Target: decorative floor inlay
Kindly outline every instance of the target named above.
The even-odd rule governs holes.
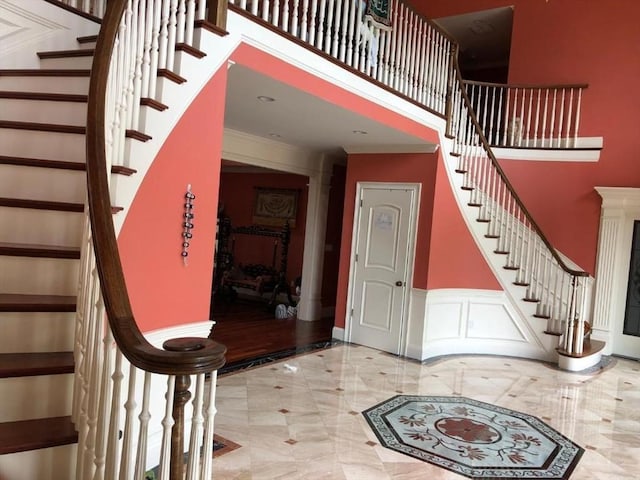
[[[463,397],[398,395],[362,412],[383,446],[471,478],[488,479],[508,479],[531,478],[567,480],[583,453],[583,449],[536,417],[490,404]]]

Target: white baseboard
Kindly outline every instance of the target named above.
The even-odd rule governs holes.
[[[332,338],[337,340],[344,341],[345,337],[345,329],[341,327],[335,327],[334,325],[332,332]]]

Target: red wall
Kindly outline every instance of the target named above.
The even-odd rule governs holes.
[[[299,190],[297,214],[295,227],[291,229],[291,239],[288,252],[287,279],[289,282],[302,275],[302,270],[308,190],[308,178],[303,176],[290,174],[264,173],[222,173],[220,183],[220,194],[219,198],[220,206],[224,205],[224,212],[230,219],[233,227],[253,225],[253,211],[255,195],[254,187],[294,189]],[[234,235],[234,255],[236,264],[240,263],[244,264],[255,263],[271,265],[273,254],[273,239],[266,237],[258,237],[246,235]],[[277,249],[276,268],[279,267],[281,249]]]
[[[366,155],[349,155],[347,169],[342,236],[340,271],[338,279],[338,288],[341,293],[337,298],[336,311],[336,326],[344,328],[350,263],[352,232],[357,182],[394,182],[421,183],[421,196],[419,204],[419,216],[415,255],[413,287],[422,289],[447,288],[468,288],[501,289],[481,255],[463,221],[438,154],[386,154]]]
[[[600,199],[593,186],[615,186],[640,187],[640,169],[638,165],[638,132],[637,119],[640,112],[640,97],[635,93],[637,80],[640,76],[640,29],[636,26],[640,15],[640,2],[633,0],[618,0],[614,2],[574,0],[435,0],[420,2],[413,0],[416,9],[430,18],[435,18],[486,9],[514,5],[509,82],[549,84],[568,83],[589,83],[583,96],[580,129],[580,136],[604,136],[604,148],[598,163],[502,161],[505,171],[534,217],[556,247],[590,272],[594,274],[600,207]]]
[[[128,289],[137,323],[142,331],[205,320],[209,318],[220,160],[227,70],[223,67],[207,84],[192,103],[166,140],[145,178],[136,196],[118,239]],[[188,266],[184,266],[181,254],[185,194],[188,183],[192,185],[192,190],[196,197],[194,201],[193,237],[189,248]]]

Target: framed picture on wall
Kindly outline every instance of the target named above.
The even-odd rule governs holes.
[[[281,189],[256,187],[253,218],[253,224],[260,225],[282,227],[287,220],[291,228],[295,227],[299,191],[296,189]]]

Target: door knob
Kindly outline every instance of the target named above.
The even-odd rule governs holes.
[[[399,287],[403,286],[403,282],[401,281],[397,281],[396,280],[395,285]]]

